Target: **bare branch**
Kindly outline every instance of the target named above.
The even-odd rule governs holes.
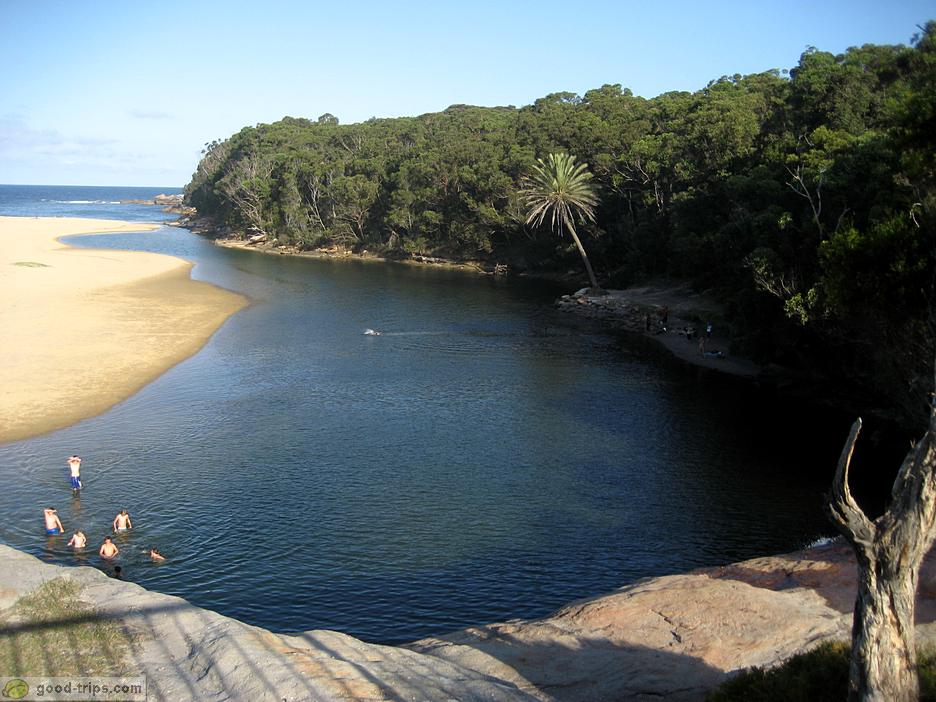
[[[820,217],[822,209],[822,196],[821,192],[824,181],[825,170],[824,169],[819,172],[815,187],[815,193],[811,192],[810,188],[806,183],[803,173],[803,167],[801,164],[797,166],[795,171],[786,166],[786,169],[793,181],[786,184],[796,193],[808,201],[813,214],[813,219],[818,229],[820,236],[824,238],[824,231]]]
[[[832,520],[843,534],[855,547],[867,554],[872,546],[876,528],[857,504],[851,494],[848,483],[848,475],[851,460],[862,423],[858,418],[853,425],[839,459],[828,507]]]

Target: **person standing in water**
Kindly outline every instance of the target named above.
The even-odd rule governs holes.
[[[112,541],[111,536],[106,536],[99,550],[99,554],[102,558],[109,559],[116,557],[119,553],[119,549]]]
[[[81,458],[75,454],[74,454],[69,457],[67,461],[70,471],[71,486],[74,491],[79,491],[82,487],[80,479],[80,470]]]
[[[86,537],[82,531],[78,530],[73,535],[67,545],[73,547],[77,550],[78,549],[83,549],[86,545],[87,541]]]
[[[118,532],[125,531],[133,527],[130,516],[126,509],[122,509],[115,517],[113,521],[113,531]]]
[[[64,528],[58,516],[55,508],[51,507],[44,508],[44,514],[45,526],[47,535],[58,535],[64,533]]]

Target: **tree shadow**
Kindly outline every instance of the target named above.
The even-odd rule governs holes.
[[[21,676],[146,676],[147,699],[172,701],[205,699],[298,701],[357,700],[498,700],[520,702],[538,699],[519,690],[514,684],[475,674],[443,661],[400,648],[368,644],[336,632],[310,632],[297,636],[278,635],[194,606],[184,600],[162,596],[173,601],[140,605],[137,593],[120,592],[100,610],[36,621],[18,621],[0,625],[0,652],[6,651],[16,670],[1,672]],[[108,624],[119,632],[103,650],[96,650],[94,666],[89,668],[81,640],[68,635],[82,626]],[[39,660],[38,670],[29,668],[29,660]],[[64,635],[50,639],[49,632],[59,632]]]
[[[830,543],[796,552],[746,561],[741,563],[703,569],[695,572],[705,574],[714,579],[733,579],[757,587],[779,592],[798,589],[810,589],[817,593],[829,607],[843,614],[853,613],[857,590],[857,565],[854,552],[848,543],[839,537]],[[928,624],[936,622],[936,548],[927,554],[921,565],[916,602],[916,624]]]
[[[679,651],[615,642],[597,635],[586,637],[571,635],[556,627],[540,640],[518,637],[497,625],[459,632],[407,645],[411,649],[509,680],[538,699],[562,702],[596,702],[608,700],[702,700],[708,692],[726,679],[730,673],[708,664],[702,659]]]

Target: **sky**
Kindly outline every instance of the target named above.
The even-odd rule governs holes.
[[[440,111],[452,104],[524,106],[552,92],[580,93],[614,82],[647,99],[671,90],[697,90],[721,76],[793,68],[807,46],[836,53],[861,44],[907,44],[927,20],[936,18],[936,0],[726,0],[718,3],[701,0],[585,0],[355,1],[281,0],[243,1],[162,0],[158,3],[60,0],[0,0],[0,177],[4,184],[182,186],[190,179],[206,142],[226,138],[242,128],[291,116],[314,119],[328,111],[343,123]]]

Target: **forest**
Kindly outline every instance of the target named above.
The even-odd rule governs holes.
[[[922,427],[927,417],[934,356],[932,301],[936,271],[934,144],[936,133],[936,21],[931,21],[906,45],[864,45],[836,55],[809,47],[793,69],[721,77],[697,92],[668,92],[647,100],[616,83],[577,94],[557,91],[521,108],[454,105],[442,112],[344,125],[331,114],[246,127],[229,138],[209,143],[185,193],[186,201],[223,231],[303,249],[338,247],[399,258],[425,256],[506,266],[509,274],[562,275],[584,285],[585,271],[571,239],[528,224],[522,184],[538,158],[565,151],[588,165],[598,195],[594,221],[576,225],[602,287],[621,288],[659,277],[681,278],[717,295],[725,305],[733,352],[855,390],[855,407],[892,416],[908,429]]]

